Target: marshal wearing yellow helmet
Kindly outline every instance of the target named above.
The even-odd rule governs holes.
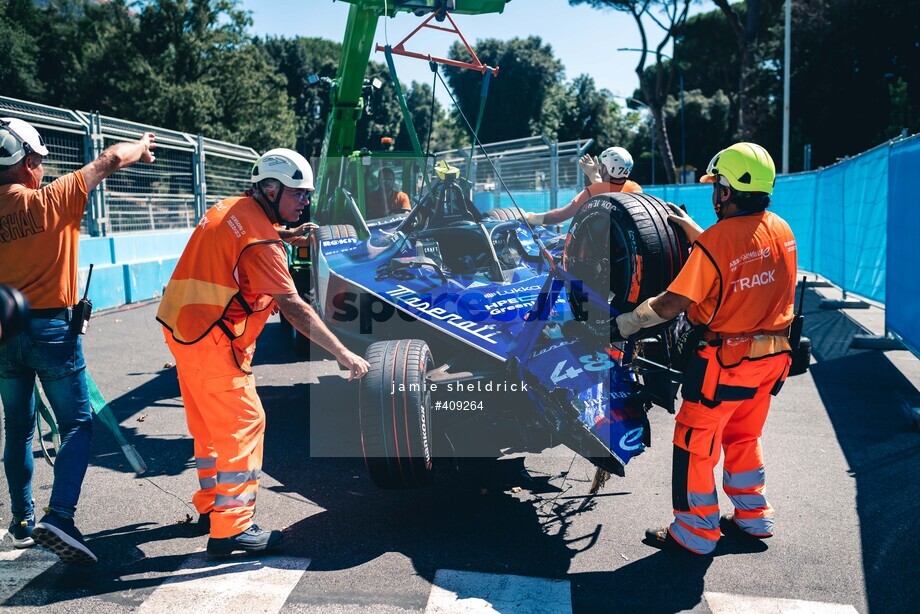
[[[737,143],[715,154],[701,182],[713,185],[712,202],[719,221],[704,232],[688,215],[672,204],[673,215],[669,218],[683,228],[694,247],[685,266],[665,292],[615,319],[620,334],[626,338],[644,328],[664,323],[685,310],[691,323],[702,329],[702,341],[695,349],[684,372],[681,409],[676,418],[672,483],[674,520],[669,526],[646,531],[647,542],[652,546],[684,549],[700,554],[712,553],[722,533],[743,539],[761,539],[773,536],[773,509],[765,497],[764,466],[760,438],[772,396],[779,392],[791,364],[789,330],[792,321],[796,270],[796,241],[787,222],[767,210],[775,181],[775,166],[767,150],[753,143]],[[723,489],[735,507],[733,514],[720,518],[713,471],[724,449]]]

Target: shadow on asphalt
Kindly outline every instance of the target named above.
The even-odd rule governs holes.
[[[920,405],[920,394],[882,352],[848,349],[853,335],[868,333],[842,312],[819,309],[820,295],[808,291],[805,302],[805,335],[813,340],[816,363],[811,364],[810,372],[829,416],[857,487],[857,512],[860,520],[861,546],[869,611],[903,611],[920,604],[920,583],[916,582],[917,554],[920,550],[920,441],[906,410]],[[829,518],[828,533],[815,539],[833,539],[833,521]],[[801,493],[807,497],[815,493]]]
[[[600,524],[583,535],[571,535],[573,518],[596,504],[557,486],[565,475],[548,475],[526,470],[522,457],[469,460],[459,472],[454,466],[440,466],[431,489],[385,492],[372,486],[361,458],[311,458],[310,453],[310,416],[325,407],[334,417],[321,421],[323,430],[339,428],[347,446],[357,443],[357,388],[335,376],[321,377],[322,385],[259,386],[260,394],[268,416],[263,467],[280,485],[271,490],[306,498],[325,509],[288,527],[283,556],[310,558],[312,574],[352,569],[393,551],[408,557],[417,575],[432,583],[438,569],[570,579],[575,610],[590,611],[617,609],[671,611],[691,609],[700,603],[710,558],[649,550],[649,555],[612,572],[570,574],[571,561],[577,553],[599,547]],[[42,604],[59,607],[86,595],[104,596],[105,601],[129,608],[138,607],[148,592],[181,566],[184,578],[193,579],[246,570],[260,562],[241,557],[219,572],[203,560],[189,568],[193,549],[202,545],[192,524],[123,526],[88,536],[101,561],[89,570],[54,565],[31,584],[43,590]],[[170,405],[179,394],[174,369],[164,369],[144,384],[111,401],[115,413],[134,446],[149,460],[152,476],[182,474],[192,466],[192,441],[144,436],[129,425],[155,405]],[[256,359],[282,364],[294,359],[292,346],[277,325],[267,327]],[[107,429],[99,428],[94,442],[96,463],[118,471],[124,463]],[[36,592],[23,589],[3,605],[35,605]],[[147,543],[170,542],[164,554],[147,558]],[[407,598],[422,600],[412,605],[424,610],[427,594]],[[516,497],[508,492],[514,485],[523,489]],[[724,555],[733,552],[731,545],[719,547]],[[629,493],[606,491],[605,498]]]

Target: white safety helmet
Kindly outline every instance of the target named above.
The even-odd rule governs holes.
[[[300,154],[290,149],[284,148],[276,148],[266,152],[257,160],[252,169],[251,183],[256,184],[265,179],[271,178],[280,181],[285,187],[314,190],[314,184],[313,171],[308,161]]]
[[[603,151],[599,158],[600,163],[603,164],[611,178],[616,179],[624,179],[628,177],[634,165],[633,159],[629,152],[624,148],[620,147],[610,147]]]
[[[28,154],[33,152],[45,157],[49,153],[41,136],[35,128],[21,119],[5,117],[0,119],[0,166],[10,166],[20,161]]]

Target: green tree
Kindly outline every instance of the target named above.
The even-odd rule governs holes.
[[[296,123],[284,76],[276,73],[265,52],[252,42],[247,33],[251,23],[247,13],[238,9],[234,0],[158,0],[144,5],[139,17],[139,31],[136,37],[138,50],[150,65],[151,79],[147,85],[139,84],[147,99],[135,98],[134,114],[141,119],[189,132],[200,132],[250,145],[259,150],[295,144]]]
[[[714,154],[735,140],[731,133],[732,106],[729,97],[721,90],[717,90],[711,96],[707,96],[697,89],[685,91],[684,102],[687,165],[704,170]],[[680,116],[680,99],[676,96],[669,96],[665,108],[665,115],[669,133],[675,135],[681,135]]]
[[[262,46],[278,72],[286,77],[288,97],[293,101],[293,107],[297,120],[297,150],[308,156],[319,156],[324,136],[325,121],[331,109],[329,92],[323,81],[311,84],[308,79],[312,75],[331,80],[335,78],[341,53],[341,44],[320,38],[297,37],[292,39],[277,37],[269,37],[263,41],[257,40],[255,44]]]
[[[40,30],[40,17],[31,0],[0,0],[0,41],[4,42],[4,61],[0,62],[0,90],[14,97],[26,99],[35,99],[43,96],[44,86],[38,75],[38,64],[35,50],[39,48],[34,34]]]
[[[544,125],[545,98],[561,84],[564,77],[563,65],[555,57],[551,46],[538,37],[532,36],[524,39],[516,38],[506,41],[487,39],[476,42],[476,52],[482,63],[500,67],[499,76],[492,81],[479,139],[484,143],[528,137]],[[447,80],[457,99],[459,107],[474,126],[480,103],[480,94],[483,75],[477,72],[448,66],[444,68]],[[451,59],[468,60],[467,54],[461,43],[455,43],[448,52]]]
[[[647,104],[653,118],[656,135],[656,145],[665,163],[665,171],[668,182],[674,183],[676,179],[674,160],[663,110],[667,100],[667,96],[674,82],[674,67],[663,61],[663,50],[681,31],[686,23],[691,0],[569,0],[570,5],[586,4],[599,9],[610,9],[630,14],[633,18],[640,35],[641,51],[635,71],[639,79],[642,100]],[[660,37],[653,42],[648,35],[646,22],[654,23],[661,31]],[[646,66],[654,45],[654,65],[646,69]]]
[[[443,108],[438,100],[433,98],[431,85],[423,83],[413,82],[405,92],[406,102],[423,151],[437,152],[452,148],[455,142],[451,124],[446,121],[446,115]],[[396,140],[395,149],[403,151],[411,151],[412,147],[407,131],[403,129]]]
[[[593,78],[583,74],[567,84],[565,90],[568,103],[564,105],[566,111],[563,115],[557,136],[559,141],[593,138],[595,142],[595,148],[599,151],[611,146],[625,146],[634,139],[635,126],[630,124],[627,117],[623,115],[622,110],[609,91],[597,89]]]

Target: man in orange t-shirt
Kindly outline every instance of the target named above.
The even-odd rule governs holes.
[[[590,156],[584,157],[578,162],[592,183],[565,206],[542,214],[529,213],[524,214],[528,222],[533,225],[555,225],[572,218],[589,199],[600,194],[623,192],[641,193],[642,189],[639,184],[628,179],[633,167],[633,158],[626,149],[619,147],[610,147],[591,163]]]
[[[92,563],[97,560],[74,525],[74,516],[89,458],[92,420],[81,340],[72,321],[73,307],[77,302],[77,273],[79,230],[89,193],[105,178],[120,169],[140,161],[154,163],[154,134],[146,133],[136,142],[115,144],[82,169],[64,175],[42,188],[43,159],[49,152],[36,128],[16,118],[0,118],[0,282],[21,290],[31,305],[29,326],[0,349],[0,388],[7,435],[4,464],[11,500],[12,523],[9,530],[16,548],[27,548],[37,543],[56,552],[65,562]],[[61,445],[56,458],[49,510],[39,523],[35,524],[31,482],[33,470],[32,437],[36,420],[32,398],[36,374],[40,379],[60,427]]]
[[[675,423],[672,485],[674,520],[669,527],[647,530],[646,537],[650,546],[683,549],[706,555],[714,550],[722,533],[742,539],[764,539],[773,535],[773,509],[766,499],[764,464],[760,440],[772,396],[778,393],[791,366],[789,328],[792,321],[796,271],[796,241],[786,221],[767,210],[775,181],[774,163],[767,150],[753,143],[738,143],[716,154],[701,182],[713,184],[713,206],[720,221],[704,232],[675,205],[670,219],[681,226],[694,247],[685,266],[665,292],[641,304],[636,310],[616,317],[618,331],[625,339],[644,328],[662,324],[685,310],[691,323],[706,328],[702,343],[684,370],[682,389],[683,402]],[[724,449],[723,489],[734,505],[734,513],[720,518],[713,471]]]
[[[411,205],[408,195],[396,188],[396,180],[394,171],[388,167],[382,167],[378,173],[379,187],[368,193],[367,200],[368,204],[367,211],[369,220],[410,211]]]

